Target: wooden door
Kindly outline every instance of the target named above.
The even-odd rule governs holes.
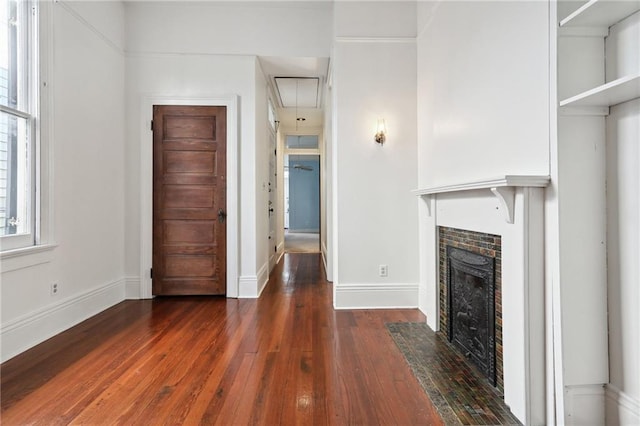
[[[226,290],[226,107],[194,106],[154,106],[153,117],[153,263],[152,278],[154,295],[224,295]]]

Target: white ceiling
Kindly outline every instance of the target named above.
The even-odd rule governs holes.
[[[327,75],[329,63],[329,58],[302,57],[273,57],[261,56],[259,59],[263,70],[268,79],[276,97],[275,101],[279,120],[281,126],[300,129],[314,127],[321,127],[323,123],[323,105],[322,92],[327,80]],[[295,121],[299,117],[303,117],[306,121]]]

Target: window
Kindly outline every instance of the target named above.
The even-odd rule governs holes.
[[[317,150],[319,147],[318,143],[318,139],[319,139],[317,135],[286,135],[285,145],[287,149],[310,149]]]
[[[29,246],[35,244],[36,212],[35,186],[36,182],[36,144],[37,140],[36,121],[38,115],[37,18],[36,2],[21,0],[0,0],[0,234],[2,250],[6,250]]]

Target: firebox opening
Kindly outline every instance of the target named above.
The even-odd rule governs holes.
[[[440,329],[455,351],[468,358],[469,364],[493,386],[499,394],[504,395],[504,374],[502,328],[502,236],[452,227],[438,226],[439,300],[439,319]],[[459,283],[450,289],[450,278]],[[452,331],[453,326],[462,333],[456,336]],[[479,298],[478,294],[486,290],[486,297]]]
[[[462,249],[447,246],[448,282],[449,341],[478,368],[488,379],[492,385],[496,387],[495,342],[495,310],[494,301],[495,297],[494,274],[495,266],[493,258]]]

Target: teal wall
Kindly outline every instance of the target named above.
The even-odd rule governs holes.
[[[293,232],[319,232],[320,226],[320,191],[319,156],[315,155],[291,155],[289,158],[289,230]]]

